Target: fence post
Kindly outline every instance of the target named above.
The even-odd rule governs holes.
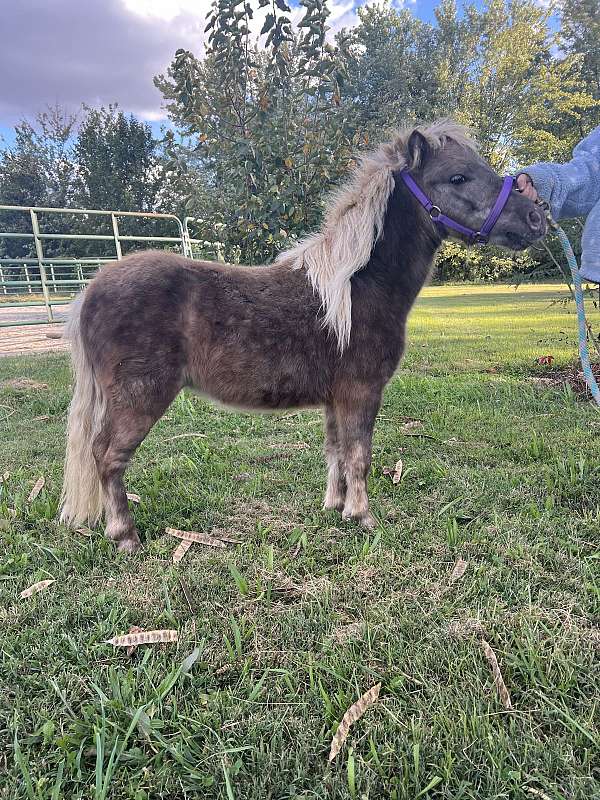
[[[111,213],[111,216],[113,231],[116,253],[118,261],[122,259],[122,253],[120,240],[120,236],[117,218],[114,213]]]
[[[37,213],[32,209],[30,209],[32,228],[34,239],[42,289],[49,323],[54,321],[52,307],[51,305],[46,278],[45,267],[43,263],[43,251],[42,242],[39,235],[40,234]]]
[[[187,224],[187,216],[182,223],[178,217],[177,222],[180,230],[181,238],[182,254],[186,257],[191,259],[194,257]]]

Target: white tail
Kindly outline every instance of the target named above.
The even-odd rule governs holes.
[[[106,405],[104,397],[84,348],[80,333],[80,313],[84,295],[80,295],[73,304],[65,335],[71,340],[71,356],[75,380],[74,394],[69,408],[67,428],[67,442],[63,485],[61,497],[61,521],[74,527],[86,523],[94,525],[102,515],[103,507],[101,486],[92,450],[92,444],[101,427]]]

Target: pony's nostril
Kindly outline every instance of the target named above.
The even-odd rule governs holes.
[[[540,212],[534,209],[528,213],[528,221],[529,225],[532,230],[537,231],[542,228],[543,220],[542,216]]]

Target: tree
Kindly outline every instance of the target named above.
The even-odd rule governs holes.
[[[1,204],[63,206],[70,201],[74,169],[71,138],[77,118],[57,106],[38,114],[33,124],[24,120],[15,127],[15,143],[0,153],[0,200]]]
[[[357,129],[368,134],[369,139],[379,141],[400,125],[429,118],[434,115],[438,82],[432,59],[434,52],[435,31],[432,26],[419,20],[406,9],[399,10],[385,3],[365,6],[358,9],[359,24],[350,32],[345,34],[347,45],[347,66],[348,80],[343,92],[343,98],[353,111],[354,123]],[[337,40],[344,41],[341,35]]]
[[[304,13],[297,32],[293,33],[285,0],[259,0],[259,7],[268,7],[262,28],[264,41],[259,50],[250,28],[257,9],[243,0],[215,0],[206,26],[210,34],[205,57],[198,59],[189,51],[178,50],[167,76],[158,76],[154,81],[169,102],[169,113],[195,151],[197,167],[205,173],[211,207],[201,206],[190,196],[188,206],[193,215],[212,218],[224,231],[227,252],[239,253],[245,261],[261,261],[276,254],[292,238],[313,229],[320,218],[323,191],[347,169],[352,147],[340,91],[344,80],[341,48],[326,42],[328,8],[323,0],[300,0]]]
[[[563,0],[561,4],[561,41],[568,53],[582,59],[581,70],[582,83],[581,88],[591,95],[596,101],[600,101],[600,0]],[[581,124],[579,132],[581,138],[588,129],[600,124],[600,105],[595,105],[586,116],[585,124]]]
[[[541,65],[539,71],[532,77],[528,112],[515,131],[513,153],[517,162],[521,164],[539,161],[569,161],[573,149],[591,125],[600,103],[585,89],[586,84],[583,74],[583,59],[581,55],[568,55]]]
[[[72,201],[75,168],[72,150],[72,136],[77,118],[57,106],[38,114],[33,124],[27,121],[20,122],[15,128],[15,143],[0,153],[0,205],[65,207]],[[5,230],[17,232],[31,232],[31,223],[29,217],[21,212],[2,212],[2,225]],[[33,244],[26,239],[8,239],[5,244],[6,256],[12,258],[24,258],[33,254]],[[48,242],[47,249],[51,253],[57,251],[57,242]]]
[[[77,164],[76,202],[80,207],[112,210],[149,211],[154,209],[158,191],[163,178],[157,140],[153,136],[150,126],[131,115],[127,116],[114,106],[98,109],[86,108],[86,113],[79,127],[73,151]]]

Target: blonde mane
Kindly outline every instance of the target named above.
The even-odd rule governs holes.
[[[392,141],[384,144],[372,153],[362,156],[350,179],[336,191],[327,205],[321,231],[304,239],[292,248],[282,253],[277,260],[290,265],[294,269],[305,269],[312,286],[321,298],[325,325],[335,334],[341,351],[349,344],[351,329],[351,277],[368,263],[374,246],[382,234],[387,204],[395,185],[393,173],[407,166],[418,167],[420,153],[413,154],[412,162],[408,163],[407,142],[414,129],[420,131],[433,151],[439,151],[449,139],[471,149],[476,148],[465,128],[450,120],[443,120],[432,124],[400,132]]]

